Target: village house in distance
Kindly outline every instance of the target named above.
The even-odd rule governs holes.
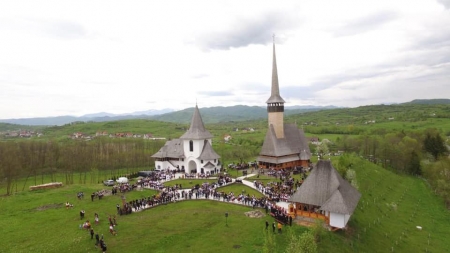
[[[275,42],[273,45],[273,56],[272,79],[271,94],[270,98],[266,101],[268,114],[268,130],[260,153],[257,159],[258,164],[260,168],[269,168],[280,169],[300,167],[308,167],[310,164],[311,153],[309,148],[308,143],[303,131],[296,126],[296,124],[284,124],[284,104],[285,102],[280,95],[279,88],[275,49]]]
[[[178,139],[169,140],[165,144],[159,151],[152,156],[155,160],[155,166],[156,170],[176,170],[183,171],[187,173],[197,173],[214,174],[220,172],[221,170],[220,156],[212,149],[212,134],[208,131],[205,128],[197,105],[196,104],[190,127],[187,132]]]

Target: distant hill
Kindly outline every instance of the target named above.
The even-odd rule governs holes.
[[[416,99],[409,102],[405,103],[402,104],[450,104],[450,99]]]
[[[10,119],[1,119],[0,123],[5,123],[21,125],[32,126],[58,126],[68,124],[74,122],[98,122],[113,121],[131,119],[146,119],[150,116],[166,113],[174,111],[173,109],[167,109],[157,110],[138,111],[136,112],[121,114],[115,114],[104,112],[89,114],[84,115],[79,117],[73,116],[67,116],[45,117],[32,118]]]
[[[184,123],[188,123],[192,116],[194,108],[188,108],[176,112],[172,109],[154,110],[140,111],[123,114],[113,114],[105,112],[84,115],[80,117],[70,116],[47,117],[37,118],[9,119],[0,120],[0,123],[6,123],[22,125],[59,126],[75,122],[99,122],[114,121],[132,119],[150,119],[167,122]],[[200,108],[204,122],[207,123],[230,122],[252,120],[266,118],[267,114],[266,107],[235,105],[237,106]],[[288,115],[334,108],[338,108],[333,106],[293,106],[285,108],[285,114]]]
[[[100,122],[115,121],[133,119],[148,119],[167,122],[180,123],[189,123],[193,113],[194,107],[176,111],[172,109],[154,110],[140,111],[122,114],[114,114],[103,112],[84,115],[80,117],[70,116],[45,117],[37,118],[9,119],[0,120],[0,123],[5,123],[30,126],[59,126],[75,122]],[[226,122],[238,122],[252,120],[267,119],[267,111],[265,106],[255,106],[237,105],[225,107],[211,107],[199,108],[202,115],[203,120],[206,124]],[[310,105],[300,106],[285,106],[285,115],[288,117],[311,112],[322,111],[326,114],[330,114],[329,119],[334,118],[336,113],[343,112],[348,113],[347,116],[360,112],[367,116],[374,110],[385,110],[387,105],[362,106],[355,110],[348,110],[351,108],[345,108],[333,106],[314,106]],[[398,106],[417,105],[450,105],[450,99],[417,99],[406,103],[390,105],[392,110]]]
[[[267,118],[267,111],[266,107],[255,106],[235,105],[237,106],[220,107],[199,108],[203,121],[207,123],[234,122],[243,121],[263,119]],[[194,109],[194,107],[170,113],[163,114],[151,117],[151,119],[165,122],[184,123],[190,122]],[[334,106],[292,106],[290,107],[285,107],[285,115],[292,115],[307,112],[338,108]]]

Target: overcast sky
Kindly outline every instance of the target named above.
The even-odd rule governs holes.
[[[280,91],[287,105],[329,105],[353,107],[363,105],[406,102],[413,99],[450,98],[450,0],[428,0],[282,1],[180,1],[14,1],[0,1],[0,119],[68,115],[80,116],[84,114],[100,112],[121,113],[166,108],[181,109],[192,107],[230,106],[239,104],[263,106],[270,95],[272,56],[272,34],[276,33],[276,46]]]

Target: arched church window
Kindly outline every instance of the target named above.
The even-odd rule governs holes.
[[[193,142],[191,139],[189,142],[189,148],[190,152],[193,152]]]

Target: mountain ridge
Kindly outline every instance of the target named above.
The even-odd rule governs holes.
[[[176,111],[173,109],[167,108],[159,110],[153,109],[142,111],[137,111],[129,113],[116,114],[105,112],[86,114],[82,116],[71,116],[67,115],[63,116],[45,117],[28,118],[10,119],[0,119],[0,123],[6,123],[18,125],[33,126],[58,126],[68,124],[74,122],[97,122],[114,121],[130,119],[146,119],[179,123],[185,123],[190,121],[194,108],[195,107],[191,107]],[[203,121],[206,123],[211,123],[228,122],[250,120],[258,119],[267,117],[266,106],[260,106],[234,105],[236,106],[220,106],[199,108],[202,114]],[[286,116],[308,112],[344,108],[331,105],[327,106],[303,105],[295,105],[293,106],[285,106],[285,114]],[[408,102],[396,104],[397,105],[432,104],[450,104],[450,99],[415,99]]]

